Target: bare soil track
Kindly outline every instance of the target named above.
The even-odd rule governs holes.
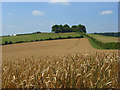
[[[35,56],[43,56],[56,55],[61,56],[59,55],[64,55],[72,53],[85,53],[99,51],[105,51],[103,50],[97,50],[93,48],[92,47],[89,42],[87,38],[82,38],[78,39],[69,39],[55,40],[47,41],[43,41],[28,43],[24,43],[18,44],[8,45],[2,46],[2,58],[5,59],[16,59],[28,57]]]

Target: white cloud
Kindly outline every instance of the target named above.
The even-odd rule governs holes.
[[[112,11],[103,11],[99,14],[103,15],[108,14],[112,14],[114,12]]]
[[[50,2],[48,3],[53,4],[59,3],[65,6],[69,6],[70,5],[69,0],[50,0]]]
[[[35,10],[33,11],[32,12],[33,15],[38,15],[43,16],[45,13],[46,12]]]

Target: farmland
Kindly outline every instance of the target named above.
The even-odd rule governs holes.
[[[3,88],[14,88],[12,87],[21,88],[108,88],[112,87],[114,88],[118,88],[117,74],[118,68],[117,60],[117,56],[118,56],[116,52],[107,52],[101,53],[97,52],[95,53],[82,55],[78,53],[76,54],[70,54],[62,57],[56,56],[49,57],[51,56],[49,56],[38,58],[35,57],[27,58],[12,60],[12,61],[8,59],[7,61],[3,60],[3,74],[2,81],[3,79],[2,85],[3,83]]]
[[[3,62],[2,67],[3,72],[2,75],[2,84],[3,88],[33,88],[106,88],[104,87],[109,88],[111,87],[118,88],[118,72],[117,74],[118,68],[118,63],[117,65],[118,59],[118,50],[98,50],[93,48],[90,44],[87,38],[82,38],[78,39],[63,39],[59,40],[45,41],[33,42],[17,44],[9,45],[2,46],[3,50],[2,51],[3,55],[2,56],[3,60],[1,61]]]
[[[118,42],[118,37],[113,37],[100,35],[90,34],[87,35],[94,37],[92,38],[95,38],[100,41],[104,43],[113,42]]]
[[[65,89],[95,90],[103,89],[107,90],[111,89],[120,90],[120,43],[119,39],[120,33],[118,30],[120,30],[119,24],[120,18],[117,17],[120,16],[120,3],[116,2],[95,2],[91,3],[77,2],[78,1],[71,2],[71,0],[50,0],[46,2],[39,2],[28,0],[24,2],[20,1],[14,0],[14,2],[5,2],[3,0],[1,13],[2,19],[1,17],[2,23],[1,21],[2,26],[0,28],[2,31],[0,35],[0,47],[1,53],[0,59],[1,57],[0,66],[0,89],[4,90],[9,89],[37,90],[41,89],[45,90],[58,89],[64,90]]]
[[[92,51],[96,50],[95,49],[91,47],[91,46],[88,41],[87,38],[83,38],[79,39],[66,39],[46,41],[32,42],[26,43],[16,44],[10,45],[6,45],[2,47],[3,51],[2,54],[3,52],[3,59],[5,58],[9,59],[14,58],[18,58],[16,59],[32,56],[44,56],[47,55],[45,56],[49,55],[47,56],[56,55],[64,55],[68,53],[68,52],[73,53],[81,52],[82,53],[88,51],[86,52]]]
[[[74,37],[82,35],[83,34],[77,33],[58,33],[60,34],[52,33],[40,33],[38,34],[24,35],[7,37],[3,37],[3,43],[6,41],[11,41],[15,44],[3,45],[2,48],[2,72],[3,70],[2,77],[2,84],[3,88],[108,88],[112,87],[117,88],[119,87],[118,80],[118,72],[117,74],[118,68],[118,51],[117,49],[113,50],[112,49],[108,50],[101,49],[100,45],[94,43],[96,42],[91,39],[87,38],[87,36],[83,35],[86,38],[80,38],[64,39],[69,36]],[[113,42],[117,42],[117,38],[112,37],[100,36],[102,35],[85,34],[96,39],[105,43]],[[59,37],[63,37],[65,38],[63,39],[55,40],[51,40],[43,41],[48,38],[57,38]],[[28,42],[25,43],[21,43],[17,44],[14,42],[24,41],[23,40]],[[41,39],[45,39],[42,41],[38,41]],[[31,42],[31,40],[32,40],[36,42]],[[103,40],[106,39],[107,41]],[[97,47],[98,49],[94,48]]]
[[[2,39],[2,43],[0,44],[5,44],[5,41],[10,42],[11,41],[13,43],[23,41],[24,42],[26,42],[37,41],[35,40],[40,41],[42,38],[42,40],[52,38],[64,37],[65,38],[69,36],[73,37],[78,36],[80,36],[80,33],[57,33],[59,34],[55,33],[38,33],[34,34],[28,34],[24,35],[12,36],[3,36]]]
[[[120,42],[118,41],[120,39],[116,38],[117,39],[117,42],[115,42],[115,40],[113,40],[113,37],[106,37],[106,36],[105,37],[100,35],[97,36],[101,38],[101,40],[98,38],[96,38],[94,34],[84,34],[84,37],[88,38],[91,45],[92,45],[92,47],[97,49],[120,49]],[[109,41],[104,42],[102,41],[102,38],[103,40],[105,39]],[[103,37],[103,38],[102,37]],[[104,39],[103,38],[104,38]]]

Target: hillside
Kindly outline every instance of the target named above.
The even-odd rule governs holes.
[[[55,87],[62,88],[108,88],[113,87],[117,88],[118,86],[117,78],[116,78],[118,74],[117,72],[118,70],[117,65],[117,54],[118,50],[99,50],[92,48],[87,38],[81,38],[79,39],[71,39],[55,40],[38,42],[15,44],[2,46],[2,71],[3,69],[2,76],[3,74],[2,81],[2,86],[6,88],[15,88],[19,87],[24,88],[57,88]],[[49,79],[49,84],[48,82]]]
[[[12,59],[21,57],[37,56],[52,55],[62,55],[72,53],[78,53],[76,52],[82,53],[87,52],[85,53],[92,51],[94,51],[94,48],[92,48],[87,38],[82,38],[84,39],[68,39],[60,40],[46,41],[38,42],[26,43],[16,44],[10,45],[6,45],[2,47],[3,49],[2,54],[3,52],[3,59],[6,58],[10,59],[12,58],[14,58]]]
[[[91,34],[87,34],[90,36],[97,39],[98,40],[104,43],[113,42],[118,42],[118,37],[105,36],[101,35]]]
[[[3,36],[2,39],[2,44],[5,44],[6,40],[9,44],[9,42],[16,43],[27,42],[40,41],[46,40],[50,38],[55,38],[53,39],[61,37],[62,38],[66,38],[70,36],[71,37],[81,36],[80,35],[80,33],[76,33],[72,32],[74,33],[43,33],[29,34],[22,35],[12,36]]]

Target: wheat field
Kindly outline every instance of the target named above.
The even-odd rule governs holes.
[[[2,70],[3,68],[3,73],[2,77],[3,83],[2,82],[3,88],[48,88],[108,88],[112,87],[114,88],[118,88],[118,83],[117,79],[118,75],[117,76],[118,68],[118,63],[117,65],[118,56],[116,52],[110,53],[101,53],[96,52],[91,55],[87,54],[84,55],[78,54],[67,55],[62,57],[55,56],[49,57],[49,56],[38,58],[33,58],[35,57],[30,58],[20,59],[12,61],[6,60],[8,61],[3,61]]]
[[[3,48],[3,57],[4,57],[2,61],[2,88],[117,88],[119,87],[118,78],[118,50],[96,50],[91,48],[87,39],[81,39],[79,43],[78,43],[74,40],[63,41],[64,43],[67,42],[67,43],[65,47],[68,48],[67,46],[70,45],[76,45],[76,47],[74,48],[69,48],[64,54],[56,53],[60,51],[57,51],[52,54],[45,54],[47,55],[42,54],[38,56],[34,56],[35,52],[33,49],[33,56],[29,53],[32,56],[28,57],[27,58],[27,54],[25,52],[26,57],[18,57],[17,55],[13,58],[14,55],[11,54],[15,54],[15,50],[10,54],[10,46],[7,46]],[[54,47],[57,50],[61,49],[62,47],[58,49],[51,45],[51,49],[47,48],[46,47],[46,51],[48,49],[48,51],[52,53],[54,51]],[[22,45],[26,45],[22,43],[20,48],[19,46],[18,49],[23,47]],[[18,46],[12,45],[11,46],[12,50],[13,49],[12,47],[17,47]],[[54,43],[56,46],[58,41]],[[18,54],[21,52],[17,51],[16,52]],[[88,52],[87,50],[88,46],[89,48]],[[26,46],[26,48],[30,48],[28,47]],[[7,49],[8,47],[8,51],[7,53]],[[23,53],[19,54],[22,55]],[[37,45],[39,45],[38,42]],[[27,49],[26,52],[28,52]],[[60,42],[62,45],[61,41]],[[70,43],[72,44],[67,44]],[[73,46],[68,46],[71,47]]]

